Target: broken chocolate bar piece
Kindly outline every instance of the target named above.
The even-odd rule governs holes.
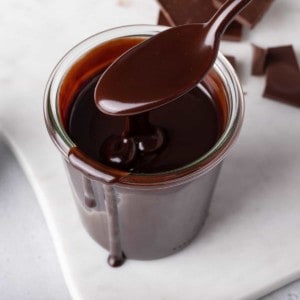
[[[279,62],[268,65],[266,73],[266,86],[264,91],[263,96],[268,98],[300,107],[300,72],[291,65],[287,63]]]
[[[286,63],[294,68],[298,71],[300,71],[298,62],[294,49],[292,45],[286,45],[288,46],[275,47],[269,48],[268,51],[267,59],[266,64],[267,66],[271,64],[271,63],[280,62]]]
[[[211,0],[157,0],[161,8],[161,11],[164,17],[164,19],[160,13],[159,18],[159,24],[173,26],[192,23],[202,23],[206,22],[213,16],[216,11],[216,9],[213,5]],[[223,36],[223,39],[233,41],[240,41],[242,36],[242,26],[234,20],[227,29]]]
[[[252,44],[253,48],[252,75],[263,75],[266,69],[269,65],[274,63],[279,62],[285,63],[290,65],[299,71],[299,67],[296,55],[294,49],[292,45],[281,46],[277,47],[273,47],[265,49]]]
[[[267,11],[273,2],[273,0],[253,0],[235,19],[243,25],[251,29],[260,21]],[[216,8],[220,8],[225,2],[227,0],[212,0],[213,3]]]
[[[171,25],[170,24],[162,12],[161,11],[159,12],[158,23],[159,25],[168,26],[173,26]]]
[[[268,98],[300,107],[300,69],[294,49],[292,45],[281,46],[277,47],[263,48],[253,45],[253,51],[252,74],[255,75],[263,75],[266,71],[266,83],[263,95],[264,97]]]
[[[236,70],[237,68],[236,60],[234,56],[226,55],[225,54],[226,59],[230,62],[234,69]]]
[[[251,74],[257,76],[262,75],[265,73],[266,63],[268,51],[267,49],[259,47],[253,44],[252,46],[253,48],[253,54],[252,67]]]

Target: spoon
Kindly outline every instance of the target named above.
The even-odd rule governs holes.
[[[212,67],[217,56],[221,37],[227,27],[236,15],[253,0],[227,0],[210,20],[206,23],[189,24],[171,28],[152,37],[128,51],[112,64],[100,78],[95,89],[95,101],[98,109],[107,114],[117,116],[132,115],[151,110],[170,102],[192,89],[207,73]]]

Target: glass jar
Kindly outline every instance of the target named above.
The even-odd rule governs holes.
[[[232,67],[220,52],[214,66],[202,82],[213,98],[217,97],[224,109],[224,130],[215,145],[205,154],[189,164],[175,170],[153,174],[135,174],[114,169],[91,159],[79,149],[66,132],[66,117],[72,103],[74,96],[87,80],[96,75],[103,66],[99,57],[105,55],[105,61],[111,63],[126,50],[121,48],[102,51],[109,41],[124,38],[147,38],[168,28],[163,26],[144,26],[136,25],[116,28],[95,35],[83,41],[68,52],[58,64],[51,75],[46,88],[44,103],[44,113],[47,128],[50,136],[64,158],[80,217],[84,226],[93,239],[109,251],[112,264],[120,264],[125,256],[129,258],[146,260],[160,258],[179,251],[191,242],[204,224],[213,192],[221,166],[222,161],[237,138],[242,123],[244,110],[244,99],[240,83]],[[115,182],[116,175],[122,180]]]

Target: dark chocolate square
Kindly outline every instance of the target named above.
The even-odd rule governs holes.
[[[164,14],[160,11],[159,13],[158,22],[159,25],[168,26],[173,26],[171,25],[170,24],[170,23],[166,18]]]
[[[262,48],[253,44],[252,46],[253,48],[252,70],[251,71],[252,75],[257,75],[255,76],[262,75],[265,73],[266,63],[267,58],[268,50],[264,48]]]
[[[299,66],[296,55],[294,49],[292,45],[287,45],[275,47],[266,48],[262,48],[253,44],[253,49],[252,73],[252,75],[263,75],[267,67],[271,64],[279,62],[285,63],[290,65],[298,71],[299,71]]]
[[[263,95],[265,97],[282,102],[299,107],[300,107],[300,72],[291,65],[287,63],[281,62],[276,62],[268,66],[266,72],[266,86]]]
[[[235,70],[237,70],[237,66],[236,59],[234,56],[229,55],[225,55],[226,58],[230,63]]]
[[[272,63],[277,62],[282,62],[287,64],[293,67],[294,68],[298,71],[300,71],[298,62],[294,49],[292,45],[287,45],[283,46],[277,47],[272,47],[268,49],[267,61],[266,64],[269,65]]]

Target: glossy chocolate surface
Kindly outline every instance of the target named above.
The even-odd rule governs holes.
[[[218,108],[207,91],[202,87],[195,88],[187,94],[166,106],[154,110],[149,113],[150,129],[146,121],[138,115],[138,120],[131,120],[137,122],[137,128],[133,128],[131,132],[126,134],[127,143],[120,145],[121,138],[124,134],[124,128],[128,127],[126,117],[116,117],[107,115],[99,111],[94,104],[93,93],[98,77],[96,76],[79,92],[71,109],[68,124],[68,134],[78,147],[91,158],[102,163],[128,171],[136,173],[153,173],[174,170],[194,161],[210,150],[220,135],[222,128],[222,116],[219,116]],[[139,149],[140,145],[134,146],[136,153],[131,153],[133,145],[135,145],[138,137],[145,139],[147,149],[151,148],[152,132],[155,136],[156,129],[162,130],[165,139],[164,144],[159,151],[150,151],[146,152]],[[121,160],[120,164],[106,160],[109,155]]]

